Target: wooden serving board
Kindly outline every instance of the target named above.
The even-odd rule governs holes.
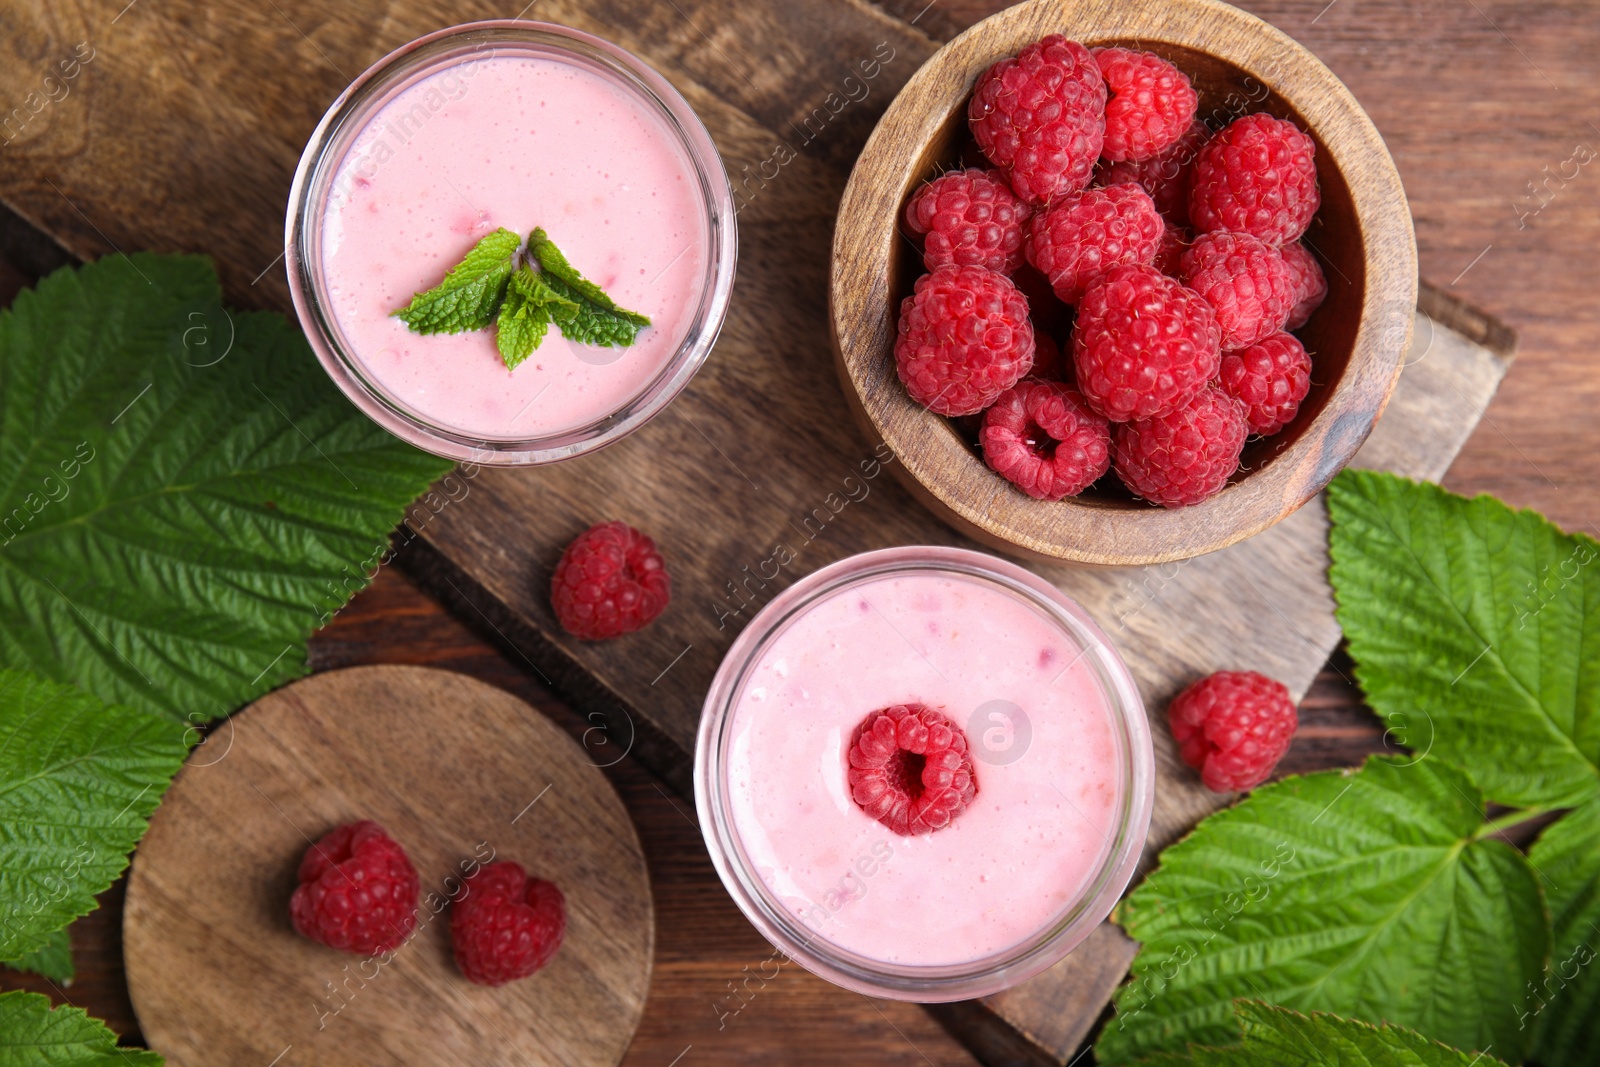
[[[274,1062],[289,1067],[409,1064],[474,1067],[489,1063],[609,1067],[620,1061],[643,1011],[653,956],[654,920],[644,858],[623,802],[581,746],[535,709],[503,691],[454,672],[383,665],[323,673],[278,690],[236,715],[193,752],[153,819],[133,865],[124,914],[125,963],[130,992],[145,1038],[173,1067]],[[295,934],[287,905],[302,854],[333,826],[363,818],[375,820],[407,848],[421,880],[418,932],[386,962],[336,952]],[[493,859],[510,859],[563,888],[568,908],[568,934],[553,961],[535,976],[491,990],[465,981],[450,957],[448,901],[462,893],[462,873]]]
[[[537,0],[527,14],[608,36],[656,65],[699,111],[724,155],[740,207],[741,267],[726,328],[707,366],[675,404],[635,436],[601,453],[540,471],[466,469],[446,478],[413,512],[403,533],[416,571],[441,598],[607,723],[611,735],[685,791],[699,704],[723,651],[754,611],[795,578],[853,552],[903,543],[964,543],[922,509],[889,473],[893,454],[857,434],[832,368],[825,295],[832,222],[850,165],[887,101],[938,44],[916,27],[858,0],[789,0],[782,4],[740,4],[722,0]],[[36,71],[67,57],[80,39],[95,44],[66,97],[45,103],[0,153],[0,201],[80,258],[139,248],[211,252],[232,302],[289,309],[280,256],[283,208],[296,157],[319,116],[350,78],[396,45],[448,23],[517,14],[482,2],[356,0],[334,10],[310,1],[165,0],[130,7],[13,11],[0,50],[0,94],[20,101],[35,90]],[[1262,536],[1188,563],[1131,570],[1037,567],[1087,606],[1118,643],[1154,709],[1190,678],[1222,666],[1260,668],[1302,693],[1339,638],[1325,577],[1325,512],[1313,503]],[[1425,291],[1410,367],[1359,462],[1429,478],[1441,475],[1495,392],[1511,347],[1502,329],[1432,291]],[[570,641],[555,624],[547,604],[548,577],[563,545],[589,523],[616,517],[648,530],[663,546],[676,583],[673,606],[647,631],[598,646]],[[1013,992],[940,1012],[983,1055],[1063,1061],[1074,1052],[1125,971],[1133,947],[1109,926],[1064,963]],[[1160,782],[1150,848],[1165,844],[1218,804],[1174,759],[1165,731],[1157,730]]]

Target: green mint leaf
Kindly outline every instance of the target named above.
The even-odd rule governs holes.
[[[1516,511],[1489,497],[1466,499],[1434,486],[1367,471],[1345,471],[1330,486],[1332,582],[1360,684],[1372,706],[1415,752],[1431,751],[1463,767],[1493,800],[1518,807],[1570,806],[1600,793],[1600,542],[1566,534],[1532,511]]]
[[[1,961],[8,967],[41,975],[61,984],[69,983],[76,976],[72,959],[70,939],[67,929],[63,928],[48,935],[44,943],[34,950],[14,958]]]
[[[520,243],[520,236],[502,227],[482,238],[446,276],[440,284],[431,289],[416,294],[407,306],[394,312],[413,331],[420,334],[467,332],[488,327],[495,319],[513,270],[512,257]]]
[[[75,1007],[52,1008],[48,998],[40,994],[12,991],[0,995],[0,1067],[162,1067],[165,1060],[155,1052],[118,1047],[114,1034],[102,1023]]]
[[[601,288],[585,278],[568,262],[543,229],[535,229],[529,239],[529,253],[538,262],[547,285],[569,303],[551,307],[554,319],[567,339],[579,343],[613,347],[625,347],[634,343],[640,330],[650,325],[650,319],[642,314],[619,308]]]
[[[79,686],[100,699],[196,724],[222,715],[305,671],[306,638],[368,581],[408,503],[451,466],[402,443],[361,415],[326,376],[300,333],[275,314],[224,310],[215,270],[205,258],[140,254],[54,272],[0,313],[0,664]]]
[[[1225,1048],[1192,1047],[1187,1055],[1160,1055],[1139,1061],[1142,1067],[1285,1067],[1292,1064],[1301,1067],[1507,1067],[1501,1060],[1486,1055],[1471,1054],[1440,1044],[1412,1030],[1389,1025],[1378,1026],[1319,1012],[1310,1016],[1256,1001],[1236,1000],[1233,1011],[1242,1030],[1242,1045]]]
[[[1485,823],[1483,795],[1466,775],[1433,757],[1415,762],[1374,757],[1358,772],[1330,772],[1292,778],[1258,789],[1241,802],[1204,820],[1188,837],[1163,852],[1159,868],[1119,906],[1117,920],[1143,946],[1095,1048],[1100,1063],[1121,1064],[1148,1053],[1183,1050],[1187,1044],[1224,1045],[1236,1038],[1230,1006],[1235,998],[1261,999],[1301,1011],[1319,1011],[1405,1026],[1459,1048],[1487,1048],[1517,1061],[1533,1033],[1520,1019],[1546,959],[1549,930],[1537,877],[1525,858],[1501,841],[1476,839]]]
[[[552,320],[552,311],[557,308],[576,310],[576,304],[558,294],[545,283],[544,277],[525,265],[510,278],[505,300],[496,319],[497,345],[507,369],[513,369],[529,356],[541,343]]]
[[[1588,801],[1545,829],[1530,851],[1528,860],[1542,874],[1555,934],[1548,968],[1534,984],[1534,1001],[1525,1008],[1535,1032],[1534,1058],[1546,1067],[1591,1067],[1600,1044],[1600,911],[1600,799]]]
[[[76,688],[42,680],[25,672],[0,671],[0,959],[13,960],[47,946],[50,935],[95,907],[94,897],[112,884],[127,866],[127,855],[143,833],[147,820],[187,753],[183,727],[168,718],[106,704]]]

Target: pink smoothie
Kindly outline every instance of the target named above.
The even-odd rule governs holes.
[[[500,46],[495,54],[436,71],[402,92],[373,115],[340,162],[322,225],[322,257],[332,314],[350,349],[380,390],[427,421],[469,434],[502,439],[533,439],[585,426],[619,409],[642,392],[669,362],[691,325],[705,282],[709,226],[706,205],[688,154],[662,118],[632,91],[575,62]],[[514,371],[503,366],[491,331],[421,336],[390,314],[439,281],[478,239],[500,226],[525,235],[541,225],[573,264],[623,307],[648,315],[653,323],[630,348],[610,349],[572,344],[553,326],[540,348]]]
[[[754,868],[773,894],[823,940],[876,961],[913,966],[969,963],[1012,948],[1047,927],[1078,894],[1108,855],[1123,791],[1110,706],[1096,675],[1072,637],[1034,606],[988,581],[948,574],[911,573],[868,580],[809,607],[772,641],[737,697],[729,746],[728,789],[734,825]],[[900,837],[858,809],[847,786],[847,747],[856,724],[876,709],[914,701],[940,710],[965,731],[976,754],[977,797],[949,826],[925,836]],[[978,735],[968,726],[974,710],[998,700],[1020,707],[1031,728],[1031,742],[1012,763],[1006,739],[1003,722],[983,718]],[[1024,732],[1012,723],[1014,745]]]

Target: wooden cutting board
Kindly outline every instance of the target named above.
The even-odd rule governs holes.
[[[611,37],[654,63],[699,111],[723,153],[740,205],[740,270],[728,323],[709,363],[675,405],[635,436],[597,455],[538,471],[464,470],[447,478],[414,510],[403,533],[419,576],[444,600],[606,724],[611,737],[685,790],[699,704],[723,651],[756,609],[795,578],[853,552],[903,543],[963,543],[894,483],[892,455],[857,434],[832,371],[826,307],[827,267],[834,211],[854,157],[888,100],[938,44],[915,27],[859,0],[787,0],[782,4],[740,4],[724,0],[536,0],[527,14]],[[212,252],[232,301],[288,309],[280,256],[281,215],[297,154],[325,107],[354,75],[395,45],[449,23],[518,13],[477,2],[355,0],[334,9],[305,0],[267,4],[165,0],[114,12],[17,10],[0,49],[0,94],[24,100],[39,68],[69,57],[80,40],[94,45],[65,98],[46,102],[0,153],[0,200],[80,257],[138,248]],[[1260,668],[1302,693],[1339,638],[1325,577],[1325,511],[1314,503],[1270,531],[1232,549],[1186,563],[1133,570],[1036,568],[1086,605],[1118,643],[1154,708],[1191,677],[1223,666]],[[1408,371],[1359,462],[1427,478],[1442,475],[1496,389],[1511,349],[1505,329],[1428,289]],[[567,540],[590,523],[617,517],[649,531],[664,546],[677,590],[670,610],[646,632],[597,646],[570,641],[555,625],[546,603],[550,570]],[[982,1054],[1062,1061],[1074,1052],[1125,971],[1133,947],[1108,926],[1065,963],[1006,995],[940,1012]],[[1156,730],[1160,776],[1151,849],[1170,841],[1219,802],[1176,764],[1164,730]]]
[[[535,709],[501,690],[458,674],[419,667],[380,666],[321,673],[268,695],[235,716],[195,749],[157,811],[133,865],[124,912],[124,953],[130,993],[145,1039],[175,1067],[272,1062],[287,1067],[379,1065],[611,1067],[621,1059],[642,1014],[653,958],[654,920],[643,854],[622,801],[582,747]],[[337,825],[363,818],[375,820],[408,849],[423,888],[417,934],[387,962],[332,951],[294,933],[286,910],[300,858],[312,842]],[[493,859],[511,859],[562,887],[568,906],[567,937],[552,962],[535,976],[494,989],[472,985],[456,971],[449,948],[447,901],[462,894],[462,873]]]

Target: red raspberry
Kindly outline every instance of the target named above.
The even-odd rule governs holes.
[[[1289,314],[1285,329],[1294,330],[1305,324],[1313,313],[1322,303],[1328,292],[1328,284],[1319,263],[1313,254],[1300,241],[1282,245],[1279,250],[1295,281],[1295,303]]]
[[[931,833],[947,826],[964,811],[979,789],[964,733],[946,716],[919,703],[883,708],[868,715],[854,730],[848,754],[848,780],[855,803],[868,815],[903,837]]]
[[[362,820],[335,828],[306,850],[298,871],[298,884],[290,897],[290,914],[294,928],[303,936],[335,949],[370,956],[388,952],[405,943],[415,928],[420,879],[404,849],[375,822]]]
[[[566,547],[552,578],[552,606],[562,627],[581,640],[601,640],[636,631],[653,621],[664,611],[670,599],[670,580],[662,557],[651,538],[623,523],[614,521],[589,527]]]
[[[547,965],[562,945],[566,926],[566,908],[563,894],[552,882],[527,876],[522,867],[511,861],[499,861],[481,867],[465,880],[463,895],[453,903],[450,926],[455,961],[463,976],[478,985],[498,986],[530,975]]]
[[[1112,161],[1151,159],[1177,142],[1194,122],[1198,97],[1188,77],[1174,65],[1149,52],[1113,47],[1094,48],[1093,53],[1110,92],[1105,107],[1105,133],[1101,156]]]
[[[1048,277],[1059,300],[1076,305],[1089,281],[1112,266],[1152,261],[1165,227],[1148,194],[1134,184],[1123,184],[1104,189],[1089,189],[1057,198],[1045,212],[1030,223],[1025,251],[1028,262]]]
[[[1164,230],[1155,255],[1152,261],[1153,266],[1167,276],[1181,280],[1181,258],[1194,240],[1192,231],[1185,227],[1174,227],[1169,223]]]
[[[1182,406],[1213,378],[1220,363],[1219,332],[1212,308],[1195,293],[1150,266],[1121,266],[1100,275],[1088,286],[1080,303],[1073,342],[1076,383],[1093,410],[1114,422],[1156,416]]]
[[[952,416],[974,414],[984,409],[1028,372],[1032,365],[1035,340],[1025,297],[1005,275],[977,267],[946,267],[917,279],[914,294],[903,301],[894,351],[898,373],[912,398],[937,414]]]
[[[1154,157],[1145,160],[1112,162],[1102,158],[1096,170],[1095,181],[1104,187],[1130,181],[1144,188],[1163,217],[1172,225],[1185,226],[1189,224],[1188,204],[1194,160],[1212,133],[1203,121],[1195,120],[1178,141]]]
[[[911,231],[924,238],[923,261],[929,271],[945,266],[975,266],[1006,273],[1022,264],[1023,225],[1031,211],[996,172],[975,168],[947,173],[919,189],[907,205],[906,220]]]
[[[1089,410],[1080,392],[1057,382],[1026,379],[1003,394],[985,414],[980,439],[987,465],[1035,499],[1057,500],[1078,494],[1102,476],[1110,466],[1110,429],[1108,421]]]
[[[1249,233],[1273,245],[1294,241],[1304,233],[1320,203],[1312,140],[1294,124],[1259,112],[1236,119],[1209,141],[1196,159],[1190,195],[1190,217],[1197,230],[1202,232],[1225,231]]]
[[[1275,433],[1293,419],[1310,387],[1311,359],[1299,341],[1291,334],[1279,332],[1250,347],[1223,354],[1219,379],[1222,390],[1245,405],[1246,419],[1251,432],[1265,436]]]
[[[1220,492],[1237,468],[1248,431],[1242,404],[1213,387],[1205,388],[1186,405],[1170,413],[1117,426],[1113,465],[1126,486],[1148,501],[1170,508],[1197,504]]]
[[[1106,85],[1092,54],[1083,45],[1053,34],[1024,49],[1016,57],[999,60],[979,77],[968,110],[970,125],[980,149],[991,162],[1005,172],[1016,194],[1029,204],[1044,204],[1057,196],[1086,187],[1101,149],[1105,130]]]
[[[1067,381],[1068,371],[1064,355],[1055,341],[1041,329],[1035,327],[1035,349],[1034,360],[1030,375],[1034,377],[1056,381]]]
[[[1220,671],[1191,684],[1172,701],[1168,710],[1170,726],[1184,762],[1199,772],[1206,787],[1218,793],[1250,789],[1266,780],[1289,747],[1298,724],[1296,707],[1284,685],[1254,671]]]
[[[1224,351],[1246,347],[1282,329],[1296,300],[1296,279],[1278,251],[1250,234],[1210,233],[1199,236],[1179,260],[1184,281],[1213,307],[1222,335],[1221,346]]]

